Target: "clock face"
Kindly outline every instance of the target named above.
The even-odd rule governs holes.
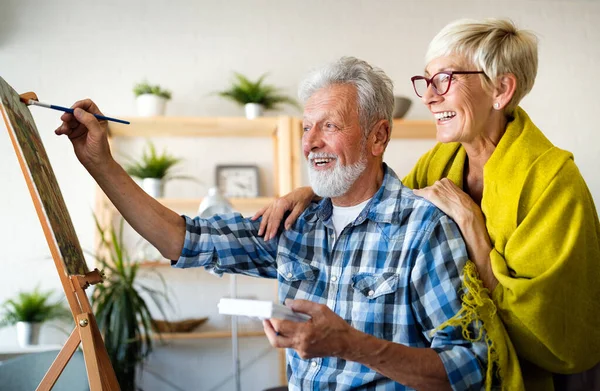
[[[258,197],[259,193],[259,187],[258,170],[257,166],[251,165],[241,166],[217,166],[216,173],[216,182],[220,192],[226,197],[237,198],[241,198]]]

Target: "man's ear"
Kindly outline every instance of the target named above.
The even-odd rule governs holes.
[[[371,152],[373,156],[382,156],[391,137],[391,132],[390,125],[388,120],[379,120],[374,127],[370,135],[372,139]]]
[[[517,80],[514,74],[509,73],[500,75],[497,79],[495,88],[493,94],[493,107],[497,110],[501,110],[505,108],[511,100],[516,90],[517,84]]]

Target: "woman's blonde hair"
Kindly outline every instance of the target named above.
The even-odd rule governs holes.
[[[426,65],[436,58],[453,54],[464,58],[484,72],[487,78],[482,78],[484,88],[491,91],[497,78],[504,74],[510,73],[516,77],[517,83],[513,97],[504,109],[508,114],[515,109],[521,100],[532,88],[537,74],[538,58],[537,50],[538,40],[534,33],[524,30],[519,30],[512,21],[505,19],[485,19],[480,21],[476,20],[463,19],[451,23],[444,27],[430,42],[426,56]]]

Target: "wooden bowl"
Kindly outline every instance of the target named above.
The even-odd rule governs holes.
[[[179,321],[152,320],[153,331],[160,333],[179,333],[190,332],[197,328],[208,320],[208,317],[202,317],[204,318],[187,319]]]

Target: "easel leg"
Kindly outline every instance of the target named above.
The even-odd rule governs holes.
[[[90,281],[94,283],[101,281],[100,273],[96,270],[82,280],[81,276],[70,276],[72,290],[65,289],[65,294],[73,299],[75,306],[72,310],[75,316],[76,326],[39,385],[35,391],[47,391],[51,390],[81,342],[83,353],[89,383],[91,391],[117,391],[121,389],[119,385],[99,329],[94,317],[90,303],[84,291]]]
[[[92,326],[92,334],[94,338],[97,359],[100,370],[100,376],[104,390],[120,390],[120,388],[103,340],[102,336],[96,322],[95,318],[91,316],[90,323]]]
[[[89,382],[91,391],[106,391],[121,390],[118,383],[96,322],[94,317],[84,313],[77,316],[77,321],[80,326],[79,328]]]
[[[79,345],[80,341],[80,336],[76,327],[73,331],[42,380],[35,391],[46,391],[52,388],[63,371]]]
[[[91,391],[102,390],[102,386],[100,376],[98,357],[97,358],[93,331],[93,327],[90,323],[89,317],[87,313],[77,315],[77,321],[80,327],[78,327],[81,339],[90,388]]]

